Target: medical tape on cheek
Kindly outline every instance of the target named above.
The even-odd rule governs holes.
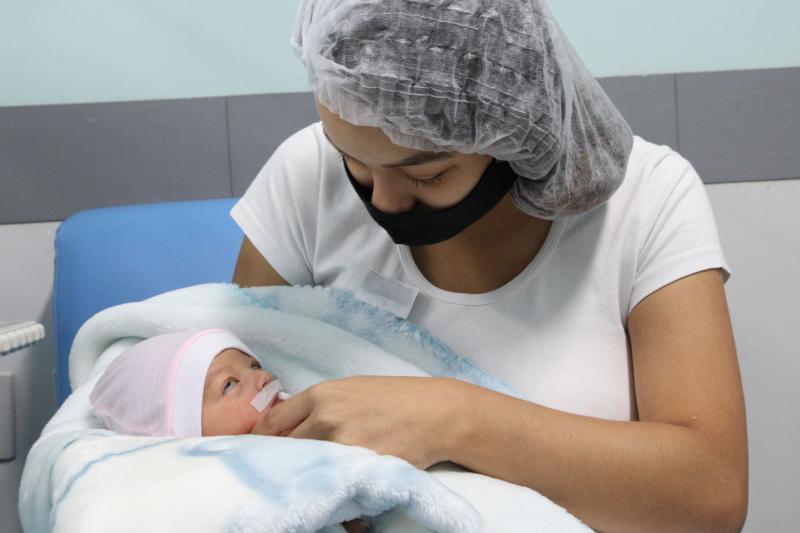
[[[280,393],[281,385],[280,381],[274,380],[256,394],[251,403],[256,410],[261,413],[265,410],[267,406],[271,404],[275,397]]]
[[[279,380],[274,380],[256,394],[250,404],[260,413],[264,411],[268,405],[272,403],[276,394],[280,400],[284,401],[291,397],[291,395],[281,390],[282,386]]]

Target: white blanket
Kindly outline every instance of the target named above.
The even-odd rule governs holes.
[[[105,368],[119,353],[142,339],[173,331],[218,327],[231,330],[258,354],[264,366],[278,377],[289,392],[296,393],[320,381],[351,375],[451,376],[518,397],[514,390],[454,353],[418,327],[333,289],[285,287],[242,289],[228,284],[208,284],[166,293],[144,301],[110,308],[89,319],[76,336],[70,356],[70,381],[74,391],[50,421],[28,455],[20,490],[20,515],[25,532],[194,532],[343,531],[339,523],[361,516],[373,517],[376,531],[588,531],[574,516],[532,490],[443,464],[425,472],[397,458],[375,454],[371,450],[326,442],[250,435],[186,439],[125,436],[105,429],[91,413],[88,395]]]

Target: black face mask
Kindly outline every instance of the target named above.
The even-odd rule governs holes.
[[[480,180],[470,193],[459,203],[446,209],[430,213],[414,214],[406,213],[388,214],[377,209],[371,203],[371,189],[363,186],[355,180],[345,161],[344,168],[350,182],[365,205],[368,212],[379,225],[384,228],[395,243],[411,246],[431,245],[445,241],[455,236],[479,219],[497,205],[508,192],[518,177],[507,162],[493,160],[484,172]]]

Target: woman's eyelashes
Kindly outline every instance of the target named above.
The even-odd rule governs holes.
[[[427,185],[431,185],[440,182],[442,179],[444,172],[442,172],[429,177],[416,177],[405,174],[406,179],[411,182],[414,186]],[[340,160],[346,164],[354,162],[350,157],[340,152],[339,151]]]
[[[425,185],[431,185],[440,182],[444,173],[440,173],[433,176],[425,178],[417,178],[407,175],[406,178],[416,186]]]

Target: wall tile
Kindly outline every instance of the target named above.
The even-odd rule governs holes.
[[[240,196],[278,145],[293,133],[318,119],[311,93],[287,93],[220,98],[0,108],[0,224],[60,220],[82,209],[125,204]],[[676,148],[695,165],[706,183],[800,178],[800,68],[768,70],[608,78],[599,81],[631,125],[635,133],[652,142]]]
[[[675,89],[675,75],[657,75],[653,76],[623,77],[599,79],[600,84],[606,91],[631,126],[635,134],[653,143],[667,145],[675,149],[678,147],[677,115]]]
[[[238,96],[228,97],[228,121],[230,133],[231,167],[233,183],[233,192],[236,197],[242,195],[251,182],[277,147],[292,134],[319,119],[311,93],[288,93],[284,94]]]
[[[800,177],[800,68],[689,74],[680,74],[677,78],[680,151],[693,163],[706,182],[790,179]]]
[[[60,220],[79,210],[112,205],[223,197],[231,194],[224,98],[5,108],[0,108],[0,223]]]

